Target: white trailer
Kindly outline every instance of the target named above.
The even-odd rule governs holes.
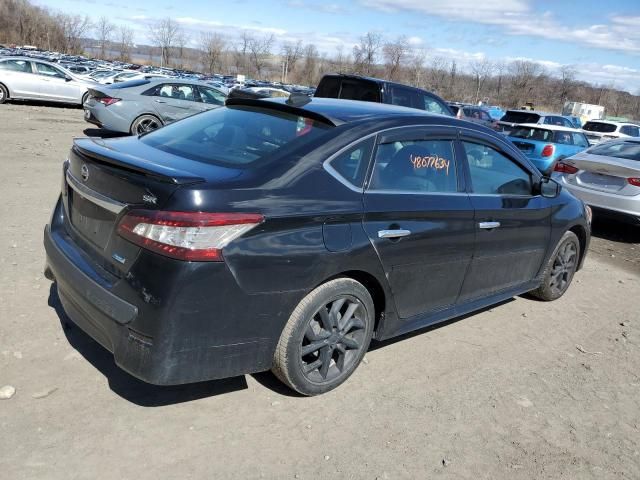
[[[592,120],[602,120],[605,116],[605,108],[599,105],[589,104],[579,102],[567,101],[564,105],[562,112],[563,116],[570,116],[579,117],[583,124]]]

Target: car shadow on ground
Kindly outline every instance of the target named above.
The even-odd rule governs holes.
[[[124,399],[139,406],[150,407],[156,407],[182,403],[232,392],[247,389],[247,379],[243,376],[220,380],[175,386],[157,386],[149,384],[137,379],[118,367],[114,362],[113,355],[92,339],[79,328],[71,323],[60,302],[55,284],[51,284],[48,302],[49,306],[53,308],[58,316],[65,335],[71,346],[107,378],[110,389]]]
[[[636,224],[629,222],[624,222],[618,219],[604,215],[594,215],[592,226],[592,236],[615,242],[626,243],[640,243],[640,224]]]
[[[9,104],[20,105],[37,106],[59,108],[74,109],[79,110],[83,108],[81,104],[71,104],[59,102],[51,102],[39,100],[15,100],[9,98],[6,103]]]

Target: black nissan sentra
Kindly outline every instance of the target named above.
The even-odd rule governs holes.
[[[107,140],[77,138],[63,167],[63,190],[44,236],[47,259],[46,275],[55,281],[60,299],[69,319],[111,352],[120,368],[149,383],[164,385],[201,381],[272,369],[285,384],[305,395],[321,394],[343,383],[360,363],[372,339],[386,339],[486,307],[526,291],[543,300],[555,300],[566,291],[576,270],[582,266],[590,237],[590,209],[544,176],[509,142],[483,126],[402,107],[362,102],[316,98],[303,100],[295,96],[288,100],[233,99],[223,108],[199,114],[142,136]]]

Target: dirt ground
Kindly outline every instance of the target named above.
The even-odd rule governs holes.
[[[116,368],[110,355],[76,328],[63,331],[55,292],[43,275],[42,231],[60,190],[61,166],[74,136],[96,133],[82,119],[82,110],[42,105],[0,104],[0,161],[2,180],[0,200],[0,384],[17,388],[14,397],[0,401],[0,479],[197,479],[310,478],[597,479],[640,479],[640,229],[598,219],[588,260],[565,297],[550,304],[521,297],[458,321],[384,344],[375,344],[354,376],[341,388],[317,398],[294,397],[268,373],[182,387],[162,388],[145,385]]]

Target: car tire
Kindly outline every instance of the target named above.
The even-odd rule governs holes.
[[[89,92],[85,92],[82,97],[81,100],[80,106],[83,107],[86,102],[87,98],[88,98]]]
[[[8,99],[9,97],[7,88],[4,85],[0,84],[0,104],[1,104],[5,103]]]
[[[558,299],[565,293],[569,286],[576,271],[580,257],[580,243],[578,238],[574,232],[567,231],[559,241],[545,268],[542,278],[542,284],[530,294],[543,301],[552,301]]]
[[[130,131],[131,135],[138,135],[142,134],[147,133],[161,127],[162,123],[159,118],[153,115],[149,114],[143,114],[134,120],[131,125]]]
[[[374,303],[368,290],[361,283],[349,278],[339,278],[327,282],[310,292],[296,307],[284,328],[275,351],[272,372],[285,384],[302,395],[311,396],[328,392],[346,381],[360,363],[368,349],[373,332],[375,315]]]

